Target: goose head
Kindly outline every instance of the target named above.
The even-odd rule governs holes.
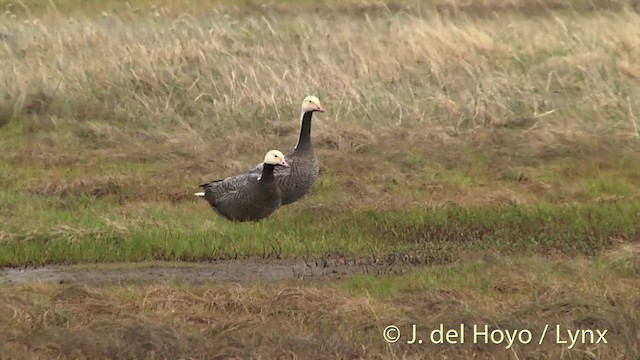
[[[303,113],[312,112],[323,112],[325,111],[321,105],[319,100],[317,97],[313,96],[308,96],[303,100],[302,107],[301,106],[302,110]]]
[[[281,152],[277,150],[270,150],[266,155],[264,159],[264,163],[266,164],[283,166],[284,167],[289,167],[289,164],[286,162],[285,157],[282,152]]]

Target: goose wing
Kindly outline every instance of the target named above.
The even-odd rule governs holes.
[[[215,202],[225,198],[233,197],[240,191],[253,181],[257,181],[261,174],[247,173],[216,180],[200,185],[204,190],[205,194],[205,198],[211,199]]]

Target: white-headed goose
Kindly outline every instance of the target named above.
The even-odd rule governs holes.
[[[280,204],[285,205],[295,202],[307,194],[318,177],[319,173],[319,165],[311,143],[311,121],[314,112],[325,112],[318,98],[314,96],[307,96],[303,101],[301,108],[301,127],[298,142],[292,151],[284,156],[290,167],[286,168],[279,168],[275,170],[275,174],[276,182],[280,189],[282,200]],[[262,163],[248,171],[251,174],[259,174],[262,170]]]
[[[207,200],[213,210],[218,214],[228,220],[241,222],[248,221],[256,221],[267,217],[281,206],[281,193],[275,181],[274,168],[285,168],[290,166],[281,151],[271,150],[266,155],[262,164],[260,173],[250,173],[234,176],[200,185],[204,191],[193,195]]]

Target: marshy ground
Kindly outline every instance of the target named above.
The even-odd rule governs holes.
[[[0,359],[222,359],[227,358],[362,359],[637,359],[640,355],[640,139],[637,116],[640,112],[640,18],[635,1],[391,1],[385,2],[335,1],[101,1],[58,0],[53,2],[0,0],[0,267]],[[249,169],[272,147],[286,152],[297,142],[299,102],[308,94],[318,95],[326,111],[313,119],[312,139],[321,164],[320,178],[307,198],[283,208],[263,223],[235,224],[216,218],[206,203],[191,198],[199,183]],[[534,337],[530,344],[508,343],[406,344],[413,324],[419,329],[488,327],[492,330],[529,330]],[[570,348],[566,330],[607,330],[605,343],[586,337]],[[389,325],[399,326],[402,338],[396,343],[385,342],[382,331]],[[549,327],[550,334],[539,344],[539,337]]]

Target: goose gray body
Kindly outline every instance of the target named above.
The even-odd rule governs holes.
[[[281,205],[286,205],[294,202],[302,198],[309,192],[319,175],[319,164],[310,139],[311,123],[313,112],[325,112],[316,97],[307,97],[303,103],[303,110],[300,133],[298,143],[292,151],[285,155],[285,158],[290,167],[286,168],[276,168],[274,171],[275,180],[281,192]],[[248,174],[252,175],[261,174],[264,165],[260,164],[249,170]]]
[[[280,168],[275,164],[271,164],[264,162],[260,173],[250,173],[238,175],[200,185],[204,192],[194,194],[205,199],[216,213],[228,220],[240,222],[251,221],[256,221],[267,217],[281,206],[281,192],[275,181],[274,168]],[[280,154],[280,159],[284,159],[284,155]],[[282,163],[287,166],[286,159]]]

